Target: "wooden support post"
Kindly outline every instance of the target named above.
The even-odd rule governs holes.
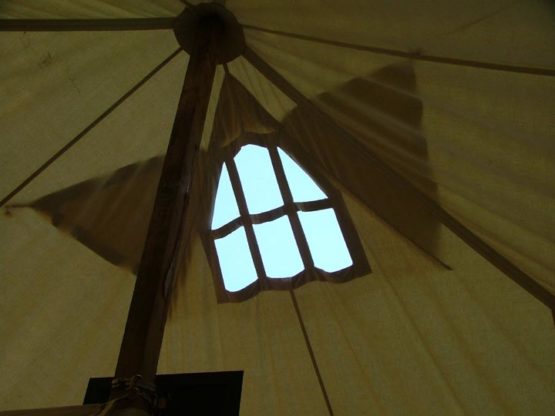
[[[189,62],[164,163],[128,316],[115,373],[116,378],[137,381],[136,375],[142,376],[142,382],[154,384],[173,281],[175,261],[188,202],[197,153],[199,148],[217,64],[229,62],[241,54],[244,48],[244,39],[241,25],[225,7],[216,3],[205,3],[189,7],[177,18],[171,20],[178,43],[190,56]],[[61,414],[66,415],[104,414],[117,415],[148,415],[147,404],[138,394],[126,395],[138,385],[133,384],[124,391],[114,388],[111,395],[113,400],[125,395],[125,400],[114,400],[106,407],[102,405],[90,405],[59,408],[30,410],[0,413],[8,415],[30,414],[47,415]]]
[[[189,194],[196,156],[199,146],[216,68],[216,42],[221,30],[220,20],[214,17],[205,17],[200,23],[194,37],[194,42],[166,155],[143,253],[134,290],[115,374],[118,378],[126,378],[140,374],[144,381],[149,383],[154,381],[163,335],[173,276],[172,268],[179,242],[179,235],[189,198]]]

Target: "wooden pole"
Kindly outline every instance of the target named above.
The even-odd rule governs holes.
[[[221,24],[217,17],[208,16],[200,21],[194,36],[194,42],[162,171],[152,215],[130,307],[115,374],[117,378],[128,378],[140,374],[145,382],[154,382],[162,340],[173,278],[172,263],[175,257],[179,241],[179,235],[190,195],[189,194],[196,156],[200,142],[216,68],[217,41],[221,32]]]

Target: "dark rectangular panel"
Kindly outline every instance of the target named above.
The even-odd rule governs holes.
[[[156,384],[159,397],[165,399],[167,407],[160,416],[175,416],[180,415],[211,416],[215,415],[224,416],[234,416],[239,415],[241,393],[242,387],[243,371],[231,371],[227,372],[156,375]],[[95,404],[107,402],[110,396],[112,377],[90,378],[83,404]]]

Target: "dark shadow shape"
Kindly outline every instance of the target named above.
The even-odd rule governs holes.
[[[163,158],[157,157],[146,161],[126,166],[106,176],[85,181],[53,193],[34,201],[30,206],[49,217],[53,225],[69,234],[109,262],[135,271],[140,261],[161,170]]]
[[[243,371],[230,371],[226,372],[180,374],[157,375],[155,380],[159,401],[164,403],[165,408],[156,415],[163,416],[180,416],[184,415],[207,416],[234,416],[239,415],[242,388]],[[90,378],[83,404],[98,404],[107,402],[110,397],[112,377]]]
[[[299,105],[285,119],[283,123],[287,134],[294,139],[296,145],[312,156],[324,171],[333,177],[361,202],[391,226],[441,263],[446,266],[438,257],[438,243],[440,222],[423,203],[420,195],[409,189],[374,162],[374,154],[430,197],[435,198],[437,190],[428,160],[427,142],[421,128],[423,109],[423,104],[418,96],[416,76],[411,62],[404,62],[382,68],[365,78],[354,78],[335,89],[321,94],[308,103]],[[418,171],[406,170],[413,160],[418,160]],[[331,117],[324,117],[316,111],[314,105],[322,110]]]

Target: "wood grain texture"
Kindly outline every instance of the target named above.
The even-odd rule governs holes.
[[[188,203],[190,187],[215,72],[214,39],[218,29],[218,22],[207,20],[197,34],[195,48],[190,58],[158,188],[157,194],[138,274],[116,369],[116,377],[128,377],[138,374],[142,375],[146,382],[152,382],[155,376],[163,335],[169,296],[168,289],[173,278],[172,266],[179,243],[183,220]]]

